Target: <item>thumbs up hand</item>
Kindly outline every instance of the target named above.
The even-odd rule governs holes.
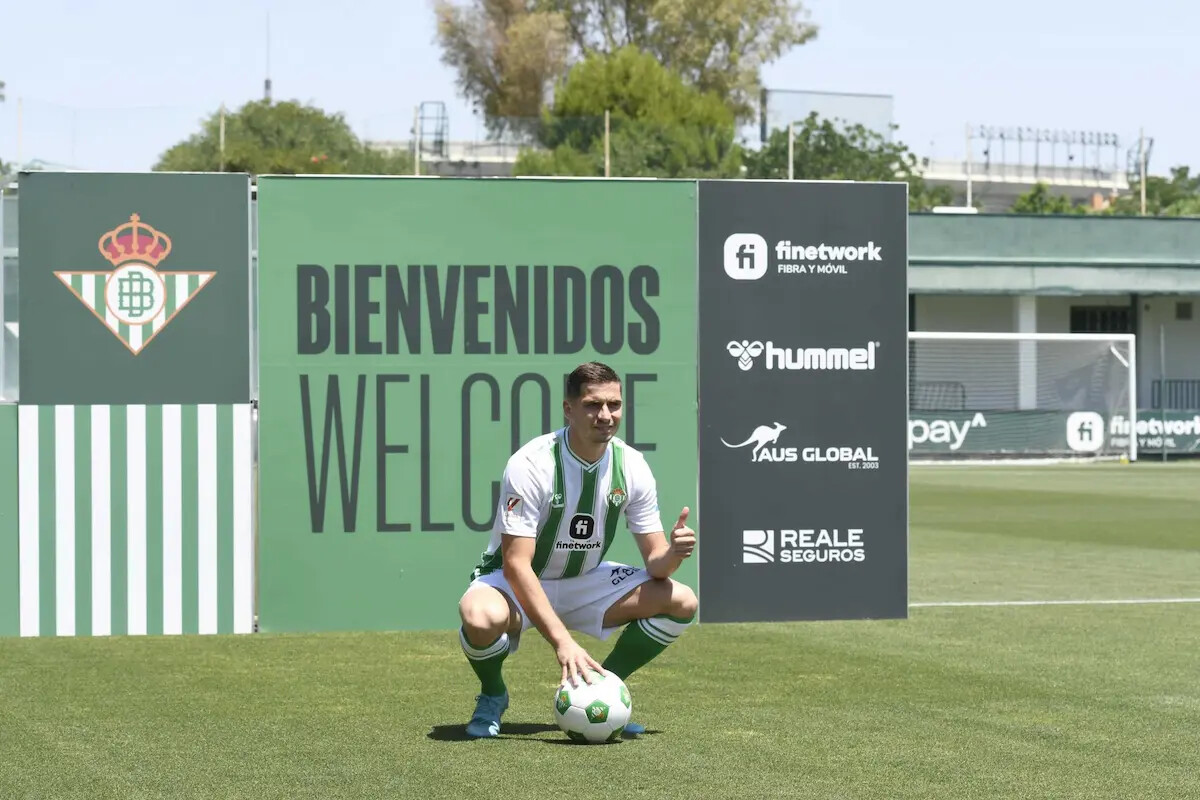
[[[696,539],[696,533],[685,524],[690,511],[688,507],[684,507],[670,534],[672,554],[681,559],[689,557],[694,550]]]

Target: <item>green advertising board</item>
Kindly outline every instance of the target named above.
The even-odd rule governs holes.
[[[523,442],[562,425],[562,389],[566,374],[585,360],[603,360],[623,375],[626,407],[620,436],[644,453],[655,473],[665,527],[686,504],[697,531],[695,184],[687,182],[261,177],[258,182],[260,319],[259,629],[264,631],[447,628],[457,625],[457,604],[490,534],[504,462]],[[632,535],[622,530],[608,557],[640,565]],[[675,577],[695,586],[694,558]]]
[[[1100,452],[1114,454],[1127,452],[1130,445],[1129,438],[1134,429],[1127,415],[1059,410],[955,410],[930,412],[910,411],[908,426],[909,450],[914,457],[937,456],[969,457],[1011,455],[1088,455]],[[1140,409],[1136,424],[1138,454],[1194,455],[1200,453],[1200,412]]]

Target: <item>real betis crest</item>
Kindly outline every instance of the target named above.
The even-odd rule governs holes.
[[[136,212],[130,216],[129,221],[105,233],[99,240],[99,251],[115,268],[110,271],[55,271],[55,276],[135,355],[139,354],[175,317],[215,275],[215,271],[159,271],[156,267],[170,255],[172,245],[170,237],[145,223]]]
[[[622,488],[619,487],[612,489],[608,496],[608,501],[614,508],[618,508],[626,501],[626,493]]]

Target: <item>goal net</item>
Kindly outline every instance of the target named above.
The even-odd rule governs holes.
[[[1034,458],[1107,459],[1137,458],[1136,416],[1137,412],[1135,336],[1131,334],[1090,334],[909,332],[909,454],[915,460]]]

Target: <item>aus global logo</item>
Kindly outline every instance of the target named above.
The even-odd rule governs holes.
[[[91,270],[56,270],[55,275],[136,357],[215,276],[215,271],[159,271],[158,267],[172,252],[172,240],[168,235],[143,221],[135,212],[128,221],[103,234],[98,241],[99,252],[113,267],[111,271]]]

